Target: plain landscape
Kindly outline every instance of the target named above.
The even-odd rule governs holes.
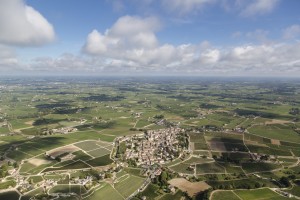
[[[299,199],[300,158],[299,81],[290,79],[277,79],[263,80],[259,79],[181,78],[160,77],[156,78],[47,78],[10,78],[1,78],[0,87],[0,108],[1,188],[0,199],[97,199],[110,195],[115,199],[210,199],[215,200],[227,198],[236,199]]]

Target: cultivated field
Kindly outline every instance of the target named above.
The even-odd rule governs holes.
[[[133,193],[141,186],[144,181],[144,179],[136,176],[130,175],[121,180],[114,184],[115,189],[125,198],[127,198]]]
[[[170,180],[169,183],[174,186],[178,188],[184,192],[188,192],[186,193],[191,197],[195,195],[200,192],[204,191],[210,188],[210,187],[207,183],[203,182],[198,182],[194,183],[190,182],[183,178],[177,178]]]
[[[211,196],[211,200],[226,200],[224,199],[233,200],[240,200],[240,197],[236,195],[233,191],[214,191]]]
[[[264,189],[248,190],[236,190],[233,192],[241,198],[241,199],[248,200],[274,200],[272,199],[280,200],[289,199],[286,197],[280,196],[280,195],[276,193],[269,189],[265,188]]]
[[[150,199],[180,199],[184,194],[181,190],[187,191],[191,194],[206,188],[210,185],[212,190],[228,190],[214,192],[211,199],[283,199],[268,188],[279,188],[282,184],[282,177],[286,177],[292,186],[286,192],[300,196],[297,182],[300,178],[299,160],[300,152],[300,115],[298,111],[300,95],[300,82],[290,80],[285,83],[278,81],[242,80],[217,80],[193,78],[185,78],[181,80],[169,78],[106,78],[79,79],[59,78],[55,79],[47,78],[39,80],[21,79],[0,79],[0,146],[1,188],[3,192],[10,187],[21,192],[22,200],[31,198],[44,192],[41,185],[46,184],[48,193],[85,193],[82,198],[94,200],[109,196],[112,199],[125,199],[142,186],[147,177],[153,174],[152,183],[140,194],[132,199],[140,199],[143,195]],[[184,138],[177,138],[180,144],[177,149],[166,149],[163,155],[167,155],[168,151],[175,151],[176,155],[164,164],[155,164],[144,169],[137,165],[138,160],[122,160],[123,155],[116,159],[117,146],[116,139],[141,134],[148,130],[162,129],[176,126],[185,129]],[[19,194],[15,192],[0,193],[0,199],[19,199]],[[167,183],[178,179],[178,189],[171,194]],[[137,148],[138,145],[128,145],[124,148]],[[165,172],[160,174],[160,169]]]

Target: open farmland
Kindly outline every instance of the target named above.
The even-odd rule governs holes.
[[[224,134],[214,133],[210,133],[205,135],[205,138],[209,147],[212,151],[225,151],[223,152],[230,151],[240,151],[244,152],[248,150],[247,149],[243,143],[243,140],[242,135],[236,134]]]
[[[118,182],[114,184],[115,189],[125,198],[127,198],[138,189],[142,186],[142,184],[144,181],[144,179],[136,176],[130,175],[122,179]]]
[[[213,162],[214,160],[212,159],[200,157],[190,157],[190,158],[186,160],[183,162],[181,163],[186,164],[200,164],[204,163]]]
[[[8,191],[0,193],[0,199],[5,199],[14,200],[18,200],[20,196],[15,190],[11,190],[13,191]]]
[[[269,125],[259,125],[249,128],[249,132],[253,134],[269,138],[285,141],[297,143],[300,143],[299,134],[293,130],[293,129],[291,126],[283,124],[277,125],[279,124],[273,124]]]
[[[242,199],[249,200],[274,200],[272,199],[280,200],[289,199],[286,197],[280,196],[280,195],[276,193],[269,189],[265,188],[264,189],[248,190],[238,190],[234,191],[235,194]]]
[[[174,165],[170,167],[170,169],[176,172],[186,174],[194,174],[194,169],[190,168],[190,164],[186,164],[180,163],[181,164]]]
[[[225,189],[230,191],[218,191],[213,193],[212,199],[229,198],[257,198],[235,189],[278,188],[283,184],[281,178],[286,176],[294,187],[286,191],[299,196],[295,180],[300,179],[298,162],[300,153],[299,127],[297,108],[300,90],[296,89],[291,92],[288,97],[280,92],[274,94],[274,88],[285,87],[274,83],[268,85],[255,82],[218,82],[207,80],[187,80],[183,84],[177,80],[133,80],[129,79],[77,80],[62,80],[42,82],[27,82],[21,85],[14,82],[5,83],[6,88],[1,90],[1,95],[0,118],[0,150],[4,167],[2,187],[7,188],[16,185],[15,189],[22,193],[22,199],[29,199],[44,192],[40,185],[46,184],[48,194],[70,194],[74,191],[73,197],[78,199],[81,193],[84,199],[98,199],[108,195],[114,199],[125,199],[135,193],[134,199],[141,199],[144,194],[149,199],[179,199],[184,195],[183,191],[190,191],[191,197],[204,185],[202,195],[211,190]],[[154,150],[159,162],[152,162],[154,158],[148,157],[149,163],[145,166],[139,164],[139,160],[158,144],[152,141],[149,145],[142,142],[146,132],[150,130],[165,130],[171,127],[177,127],[183,130],[181,134],[174,137],[175,148],[165,146],[169,141],[163,137],[159,139],[167,141],[161,144],[161,154]],[[173,188],[169,186],[169,180],[190,180]],[[145,183],[151,182],[141,194],[137,191]],[[127,153],[138,148],[137,155]],[[14,181],[16,176],[24,178],[25,182],[21,184],[21,178]],[[281,103],[271,104],[275,99],[279,99]],[[260,193],[260,191],[253,190],[249,193]],[[136,136],[136,142],[129,142]],[[295,81],[294,88],[300,87]],[[161,160],[164,154],[168,159]],[[275,195],[273,199],[282,198]],[[292,89],[286,86],[286,91]],[[145,150],[140,149],[145,144]],[[269,190],[262,190],[269,194]]]
[[[45,153],[51,157],[54,157],[55,158],[63,154],[67,153],[71,153],[79,150],[80,149],[72,145],[64,147],[63,147],[53,150],[47,152]]]
[[[291,194],[296,196],[300,196],[300,186],[298,185],[294,185],[292,189],[288,190],[285,190],[290,193],[291,193]]]
[[[208,149],[208,147],[205,140],[204,135],[205,134],[199,133],[191,133],[193,132],[189,133],[190,141],[190,146],[192,150],[204,150]]]
[[[105,155],[110,154],[110,150],[105,148],[98,148],[91,151],[88,151],[87,153],[92,156],[95,157],[100,157]]]
[[[69,164],[65,165],[61,167],[51,167],[47,168],[42,172],[57,171],[71,170],[74,169],[83,169],[90,168],[91,166],[81,161],[76,161],[74,162],[73,162]]]
[[[240,196],[239,198],[233,191],[216,191],[214,192],[213,192],[211,196],[211,200],[222,200],[226,199],[235,200],[240,200]]]
[[[118,200],[122,200],[125,198],[119,194],[110,184],[106,183],[102,185],[101,184],[100,188],[95,191],[89,196],[83,199],[92,200],[97,200],[103,198],[105,196],[109,197],[108,196],[112,199]]]
[[[47,192],[51,194],[52,193],[75,193],[81,195],[79,194],[83,194],[87,192],[86,191],[84,187],[80,185],[65,185],[62,184],[55,186],[51,188],[51,189]]]
[[[199,174],[208,174],[221,173],[225,173],[225,169],[221,166],[216,163],[205,163],[203,164],[197,164],[196,167],[196,173]]]
[[[110,158],[108,154],[106,155],[92,159],[87,161],[88,164],[94,167],[99,166],[104,166],[112,163],[113,162]]]
[[[77,147],[82,149],[83,150],[87,152],[87,151],[91,151],[97,148],[99,148],[97,144],[97,141],[85,141],[77,143],[74,145],[77,146]]]
[[[280,165],[268,163],[244,163],[243,162],[242,167],[247,173],[249,173],[264,171],[270,171],[281,168],[282,166]]]
[[[191,197],[200,192],[201,192],[206,190],[211,187],[204,182],[191,183],[185,179],[181,178],[175,178],[177,179],[172,179],[168,182],[172,185],[178,188],[184,192],[188,192],[186,193]]]

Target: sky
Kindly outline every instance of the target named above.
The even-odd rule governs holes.
[[[113,75],[122,76],[174,76],[233,76],[276,77],[280,76],[293,77],[300,77],[300,0],[294,0],[0,0],[0,75],[56,75],[109,76]]]

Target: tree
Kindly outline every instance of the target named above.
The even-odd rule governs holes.
[[[112,174],[108,172],[105,173],[105,178],[111,178],[112,176]]]
[[[160,176],[160,180],[163,185],[166,185],[167,183],[168,178],[168,174],[164,171],[163,171]]]
[[[19,166],[18,162],[14,162],[13,165],[14,168],[18,168]]]
[[[193,196],[193,200],[209,200],[210,194],[212,190],[213,189],[210,189],[206,190],[198,194],[194,197]]]
[[[256,182],[255,184],[255,188],[260,188],[260,183]]]
[[[289,114],[294,115],[298,115],[300,112],[299,108],[291,108],[289,112]]]
[[[8,175],[8,166],[5,162],[0,168],[0,177],[2,178]]]
[[[279,182],[286,187],[290,187],[291,185],[291,184],[288,178],[284,176],[280,178]]]
[[[152,118],[159,119],[163,119],[164,117],[164,115],[160,114],[161,115],[156,115]]]
[[[60,157],[56,157],[55,160],[59,162],[61,162],[61,158]]]

